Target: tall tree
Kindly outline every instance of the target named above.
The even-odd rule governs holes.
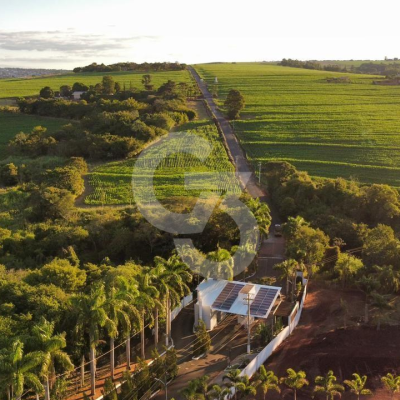
[[[238,389],[242,383],[241,378],[241,370],[237,369],[232,369],[226,373],[223,377],[223,381],[227,380],[228,381],[227,386],[231,388],[232,387],[234,388],[235,392],[235,400],[237,400],[237,397]]]
[[[130,287],[123,277],[119,277],[116,279],[111,281],[106,287],[106,293],[107,301],[105,305],[108,317],[113,323],[109,325],[109,329],[108,333],[110,340],[110,353],[111,375],[111,379],[114,380],[115,368],[115,340],[118,336],[120,330],[128,335],[127,340],[130,338],[131,326],[131,314],[136,312],[133,305],[135,299],[128,287]]]
[[[273,267],[274,269],[279,271],[280,273],[280,279],[286,281],[286,291],[285,293],[287,297],[289,297],[290,289],[289,290],[289,285],[290,283],[295,286],[296,275],[297,267],[298,263],[294,260],[293,259],[289,259],[277,264]]]
[[[243,96],[239,90],[235,89],[231,89],[228,93],[226,100],[225,100],[224,104],[227,110],[228,118],[231,119],[238,119],[240,115],[240,113],[245,106],[245,100]]]
[[[167,347],[171,338],[171,309],[174,307],[179,305],[182,298],[190,292],[190,289],[188,285],[192,280],[192,276],[186,264],[182,262],[178,255],[174,254],[167,260],[157,256],[154,261],[156,267],[152,270],[155,285],[159,291],[161,299],[165,304],[166,322]],[[156,345],[158,341],[158,304],[156,304],[155,313],[155,325]]]
[[[342,252],[339,256],[334,268],[336,272],[337,272],[342,283],[342,286],[345,287],[357,274],[364,266],[361,260],[351,255]]]
[[[57,363],[59,365],[65,370],[73,370],[74,366],[72,363],[68,354],[62,350],[66,347],[65,333],[59,334],[55,334],[54,331],[55,324],[46,320],[42,317],[39,323],[32,328],[33,340],[35,348],[41,353],[42,357],[40,375],[44,378],[45,400],[50,400],[50,390],[55,381],[56,372],[55,368]]]
[[[287,376],[280,378],[280,382],[284,384],[293,392],[294,396],[294,400],[297,400],[297,391],[301,389],[305,386],[310,384],[306,378],[306,374],[304,371],[300,371],[296,372],[296,371],[290,368],[288,369],[287,370]]]
[[[337,379],[332,370],[331,370],[324,376],[316,376],[315,381],[316,386],[314,387],[313,394],[321,394],[325,396],[326,400],[333,400],[336,396],[341,397],[341,393],[345,390],[344,386],[337,383]]]
[[[111,95],[115,93],[115,82],[112,76],[108,75],[109,76],[104,76],[102,80],[102,85],[103,93],[107,95]]]
[[[107,331],[111,331],[114,323],[107,315],[106,308],[106,301],[107,301],[103,284],[98,284],[93,287],[88,295],[82,294],[72,297],[71,302],[72,308],[76,314],[76,332],[86,335],[89,341],[90,353],[91,383],[91,395],[95,394],[96,360],[96,348],[100,340],[100,328],[106,327]]]
[[[368,389],[365,388],[365,387],[367,380],[367,376],[361,376],[356,373],[352,373],[353,379],[351,380],[345,380],[344,383],[347,387],[348,386],[351,392],[356,395],[358,400],[360,399],[360,396],[368,395],[372,395],[372,391]]]
[[[13,399],[20,400],[25,388],[28,388],[32,390],[37,394],[41,394],[43,391],[43,387],[38,376],[32,371],[38,366],[39,366],[43,359],[42,353],[37,351],[24,354],[24,344],[18,339],[11,344],[10,348],[2,349],[0,353],[0,387],[6,388],[6,391],[8,400]]]
[[[159,293],[156,287],[152,284],[149,272],[148,270],[141,274],[137,276],[138,284],[138,295],[135,301],[135,305],[139,312],[141,317],[140,318],[141,346],[141,358],[145,360],[145,337],[146,315],[151,324],[154,320],[153,315],[153,311],[157,303],[159,297]]]

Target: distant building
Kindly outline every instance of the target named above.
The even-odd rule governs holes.
[[[80,100],[82,95],[83,94],[87,92],[84,91],[76,91],[72,93],[72,96],[73,100]]]

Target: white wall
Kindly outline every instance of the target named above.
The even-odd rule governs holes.
[[[298,324],[301,317],[302,311],[307,293],[307,280],[305,280],[304,292],[301,300],[299,304],[299,310],[296,316],[289,326],[285,327],[250,363],[241,371],[241,376],[247,375],[251,378],[255,373],[265,362],[272,354],[277,347],[281,345],[283,341],[289,337],[291,333]]]

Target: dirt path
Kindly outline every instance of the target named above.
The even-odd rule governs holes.
[[[293,333],[272,356],[265,364],[267,370],[272,370],[279,376],[284,376],[287,368],[292,368],[305,371],[312,386],[299,394],[298,399],[310,399],[314,380],[317,375],[321,375],[332,369],[340,382],[346,379],[351,379],[351,374],[355,372],[368,375],[368,387],[374,390],[374,395],[368,399],[390,399],[381,387],[380,377],[388,372],[400,371],[400,332],[398,327],[384,327],[378,332],[375,326],[365,325],[361,322],[364,314],[364,297],[361,292],[353,290],[343,290],[336,288],[326,288],[314,283],[311,283],[300,323]],[[341,298],[348,303],[349,313],[346,323],[348,328],[344,329],[344,314],[340,304]],[[341,398],[346,399],[353,399],[352,394],[347,393]],[[280,398],[271,393],[271,400]]]

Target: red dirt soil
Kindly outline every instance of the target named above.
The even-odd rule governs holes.
[[[355,372],[368,375],[367,387],[374,391],[374,396],[364,396],[369,399],[391,399],[380,383],[380,377],[389,372],[400,372],[400,327],[383,327],[378,332],[375,326],[368,326],[362,323],[364,312],[364,295],[357,291],[341,290],[337,288],[324,288],[314,283],[310,286],[300,323],[293,333],[270,358],[265,365],[267,370],[271,369],[279,376],[284,376],[287,368],[306,371],[311,387],[298,394],[298,399],[310,399],[312,395],[312,388],[316,376],[325,374],[331,368],[341,383],[345,379],[351,379],[351,374]],[[347,302],[349,313],[347,320],[347,329],[344,329],[344,313],[340,304],[341,298]],[[342,398],[347,399],[356,398],[351,393],[345,393]],[[268,393],[269,399],[280,398]],[[291,399],[293,394],[288,394],[285,398]]]

